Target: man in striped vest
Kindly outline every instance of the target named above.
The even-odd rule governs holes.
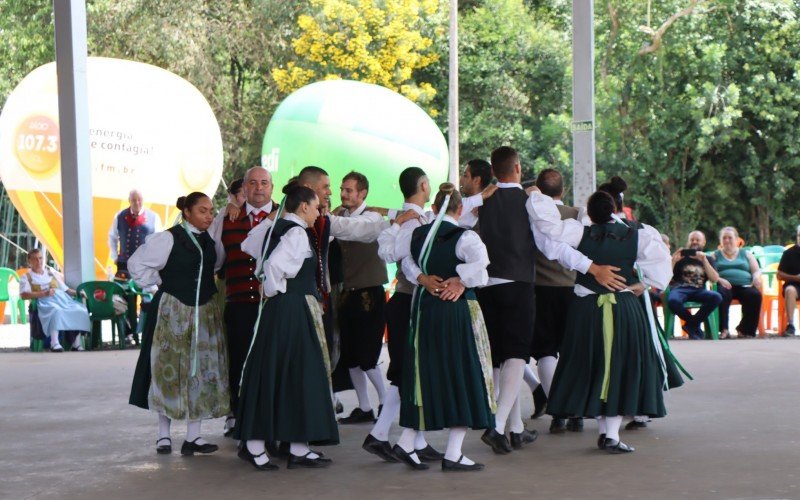
[[[238,215],[232,220],[223,209],[208,232],[217,240],[221,240],[225,250],[225,261],[222,269],[225,281],[225,297],[224,320],[227,334],[229,361],[229,375],[232,413],[226,420],[224,431],[226,436],[230,435],[235,423],[234,416],[238,403],[241,372],[252,338],[259,307],[260,291],[260,284],[256,276],[256,260],[241,250],[241,243],[252,229],[263,223],[279,207],[272,200],[273,184],[271,175],[264,167],[256,166],[246,172],[243,185],[246,201],[239,209]]]

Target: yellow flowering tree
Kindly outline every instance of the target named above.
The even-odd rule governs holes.
[[[443,14],[439,0],[310,0],[310,9],[315,15],[302,14],[298,18],[299,36],[292,41],[292,46],[299,59],[272,71],[272,76],[280,92],[289,93],[309,83],[320,80],[349,79],[378,84],[399,92],[413,101],[423,104],[430,102],[436,92],[431,83],[415,80],[416,72],[438,61],[439,57],[435,50],[433,37],[444,34]]]

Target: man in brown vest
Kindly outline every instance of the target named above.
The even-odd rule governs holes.
[[[220,212],[209,230],[209,234],[216,240],[222,242],[225,250],[225,259],[222,271],[226,284],[225,295],[224,322],[226,327],[229,359],[229,376],[232,414],[226,419],[224,434],[230,436],[235,422],[234,416],[238,403],[241,372],[252,338],[259,307],[260,284],[255,275],[256,267],[256,260],[241,250],[241,244],[251,230],[264,222],[279,207],[271,199],[273,184],[271,175],[264,167],[256,166],[248,170],[245,175],[243,185],[246,201],[239,209],[238,213],[232,221],[224,209]]]
[[[375,415],[367,392],[367,378],[373,384],[382,406],[385,395],[385,388],[381,372],[377,367],[382,347],[382,341],[385,328],[384,308],[385,304],[385,293],[383,285],[388,282],[386,265],[378,255],[378,242],[365,243],[348,241],[339,241],[343,274],[343,291],[338,307],[338,315],[341,334],[341,356],[339,362],[347,368],[358,398],[358,405],[348,417],[338,419],[341,424],[348,424],[375,421]],[[344,217],[358,216],[367,209],[366,200],[369,187],[368,179],[362,174],[352,171],[343,178],[340,191],[342,211],[338,214]]]
[[[536,256],[536,267],[537,271],[535,281],[536,307],[537,311],[533,339],[532,356],[537,362],[541,385],[545,395],[549,393],[556,367],[559,347],[564,334],[569,307],[575,295],[573,289],[577,272],[564,267],[555,260],[549,260],[537,247]],[[554,199],[562,219],[577,219],[579,209],[564,205],[561,199],[564,189],[561,173],[553,169],[544,169],[539,175],[536,181],[536,185],[542,193]],[[567,429],[574,431],[583,430],[582,418],[570,418],[568,426],[563,418],[553,417],[550,428],[550,433],[562,433]]]

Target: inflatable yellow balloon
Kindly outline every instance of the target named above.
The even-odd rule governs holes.
[[[87,80],[89,99],[89,139],[92,173],[95,266],[98,278],[106,278],[106,267],[111,265],[107,237],[114,213],[128,206],[128,193],[135,188],[143,193],[145,205],[155,211],[168,226],[175,218],[178,210],[173,207],[177,197],[197,190],[213,196],[221,178],[223,163],[222,141],[218,123],[207,101],[197,89],[184,79],[158,67],[131,61],[92,57],[88,59]],[[63,240],[56,65],[52,62],[38,68],[25,77],[10,95],[0,115],[0,177],[13,203],[28,226],[53,255],[59,264],[63,264]]]

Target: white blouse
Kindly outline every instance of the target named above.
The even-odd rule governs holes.
[[[341,240],[369,243],[375,241],[382,230],[388,227],[388,222],[384,220],[382,216],[375,212],[367,211],[361,214],[347,217],[328,215],[330,226],[330,235]],[[269,229],[273,225],[273,221],[267,219],[249,231],[247,236],[240,246],[241,250],[257,259],[256,269],[260,269],[265,239],[268,233]]]
[[[165,266],[169,258],[174,243],[174,239],[170,231],[166,230],[148,236],[144,244],[140,246],[128,260],[127,266],[131,276],[138,286],[144,289],[151,290],[162,283],[159,273]],[[225,256],[223,245],[219,240],[213,240],[215,245],[216,259],[214,266],[214,271],[219,270],[224,262]],[[187,223],[190,230],[195,234],[200,234],[200,230]]]
[[[264,294],[268,297],[272,297],[278,294],[286,292],[287,280],[295,277],[301,268],[305,260],[313,255],[313,253],[306,230],[308,226],[304,220],[291,212],[282,217],[287,220],[296,223],[301,227],[293,227],[286,231],[273,251],[265,261],[263,271],[264,277],[263,286]]]
[[[411,210],[415,212],[420,216],[419,219],[413,219],[406,221],[401,225],[395,223],[380,233],[377,240],[379,244],[378,254],[381,259],[388,263],[400,262],[409,253],[411,237],[413,230],[433,220],[428,218],[430,214],[417,205],[410,203],[404,203],[403,207],[403,211]]]
[[[31,270],[27,273],[27,276],[23,276],[20,278],[19,291],[21,293],[31,293],[32,289],[31,284],[38,285],[40,289],[39,291],[46,291],[50,289],[51,285],[51,280],[55,279],[57,285],[57,289],[64,291],[69,289],[56,273],[50,274],[47,269],[44,269],[44,273],[37,273]]]
[[[489,264],[488,254],[485,245],[474,231],[465,230],[459,238],[456,244],[456,257],[465,263],[456,265],[456,271],[463,284],[468,288],[484,286],[488,280],[488,273],[486,269]],[[410,237],[408,241],[409,248],[401,263],[402,269],[408,280],[413,284],[418,284],[417,278],[422,271],[410,254]],[[458,226],[457,220],[449,216],[445,216],[442,220]]]
[[[572,219],[562,220],[554,201],[550,197],[538,192],[532,192],[526,205],[530,219],[537,229],[550,238],[556,241],[561,241],[574,248],[579,245],[584,233],[584,223]],[[642,279],[645,284],[658,289],[665,289],[672,276],[671,256],[658,231],[651,226],[644,225],[638,232],[637,262],[642,272]],[[576,295],[583,296],[593,292],[577,284],[575,289]]]

